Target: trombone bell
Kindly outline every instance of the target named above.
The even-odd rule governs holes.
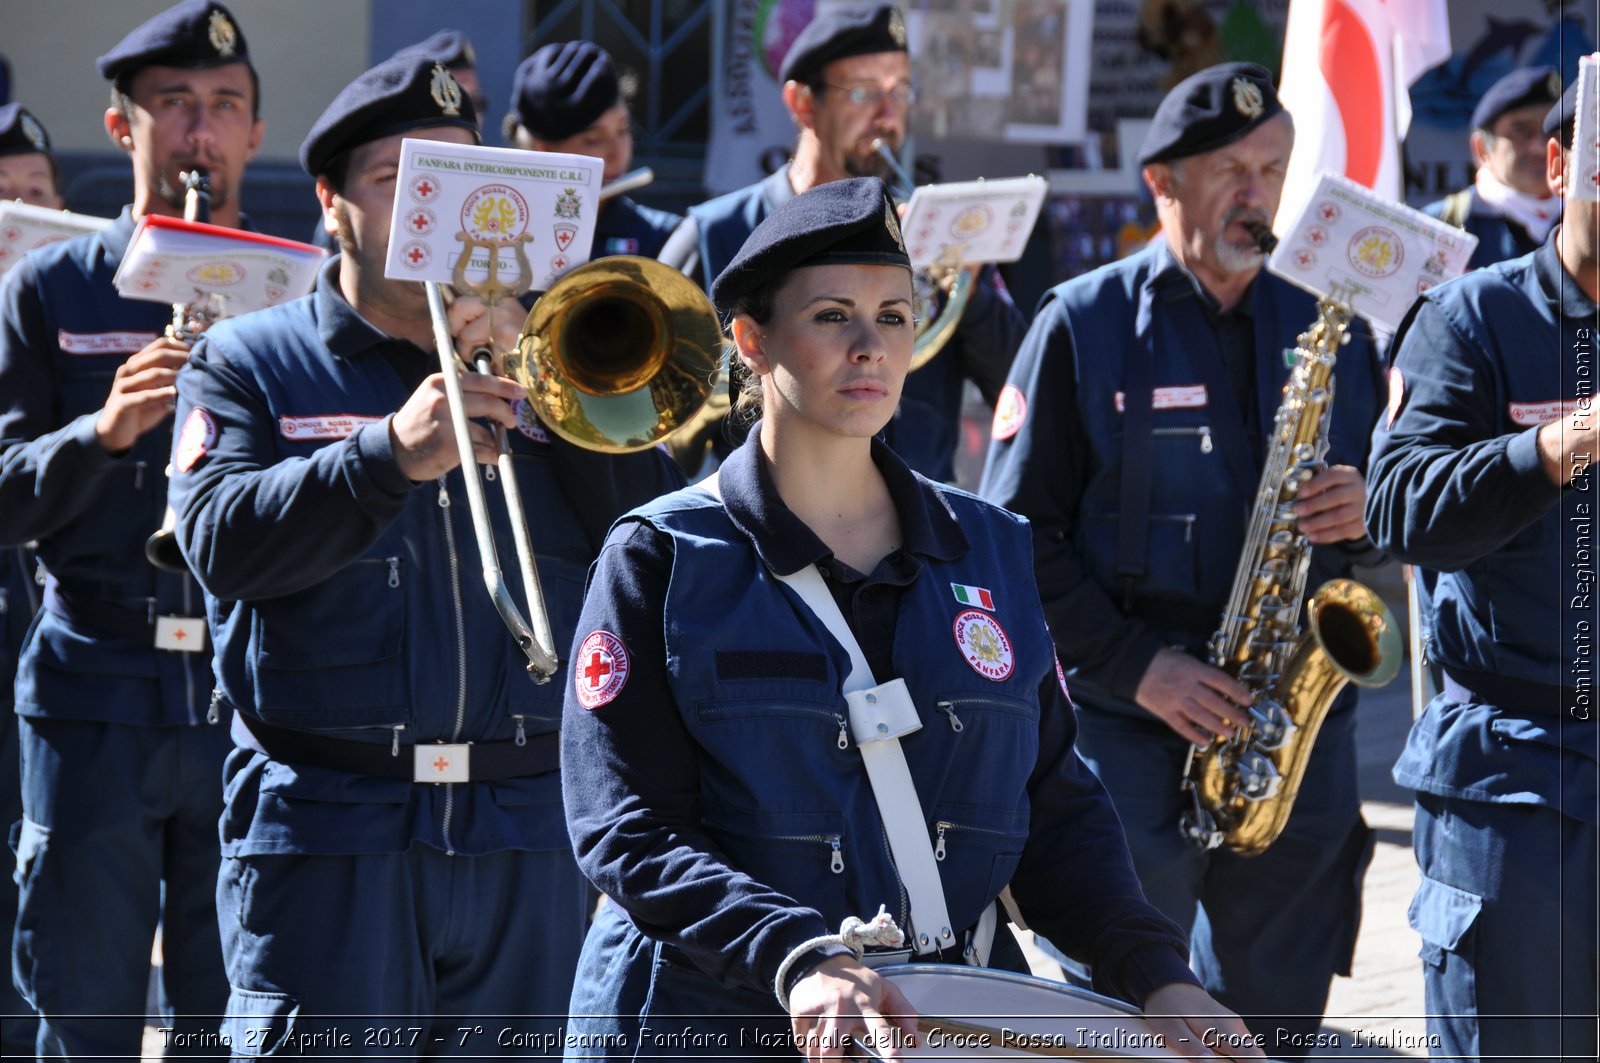
[[[620,453],[649,449],[692,420],[709,397],[719,369],[721,332],[718,318],[706,294],[687,276],[650,258],[612,255],[574,269],[540,297],[524,323],[516,350],[506,356],[506,372],[528,389],[529,401],[546,427],[576,445],[601,452]]]

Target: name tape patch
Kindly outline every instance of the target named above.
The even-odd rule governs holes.
[[[362,426],[383,420],[378,416],[338,414],[307,416],[279,416],[280,432],[283,438],[298,441],[336,440],[345,438]]]
[[[1152,395],[1152,410],[1162,410],[1188,408],[1205,408],[1208,404],[1208,394],[1205,384],[1153,388]],[[1126,392],[1119,391],[1113,396],[1117,413],[1124,413],[1126,405]]]
[[[76,333],[60,330],[58,334],[58,346],[65,353],[75,355],[128,354],[138,352],[158,338],[156,333],[123,331],[92,333]]]

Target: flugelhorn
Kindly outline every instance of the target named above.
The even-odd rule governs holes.
[[[632,256],[610,256],[576,268],[550,288],[527,315],[515,350],[499,356],[485,349],[473,352],[470,371],[511,376],[527,389],[529,404],[545,426],[573,444],[611,454],[647,449],[690,420],[709,396],[720,346],[720,325],[708,297],[686,275],[653,260]],[[449,330],[441,285],[427,281],[429,309],[485,581],[498,613],[528,659],[527,670],[535,682],[545,682],[559,666],[505,430],[496,427],[497,466],[509,515],[529,613],[525,618],[512,597],[501,569],[483,486],[477,473],[459,377],[460,365]],[[500,286],[495,262],[502,245],[490,244],[488,280],[474,285],[463,274],[472,248],[465,248],[455,269],[455,288],[493,305],[505,295],[526,289],[531,275],[518,245],[520,284]]]
[[[977,267],[963,265],[958,254],[948,253],[932,266],[916,269],[913,276],[915,331],[915,344],[909,371],[915,371],[930,362],[951,339],[969,300],[976,280]],[[883,158],[897,178],[896,195],[908,201],[916,185],[884,140],[877,138],[872,143],[873,149]],[[948,297],[942,309],[938,305],[939,292],[949,283]]]
[[[173,319],[165,331],[169,338],[187,344],[191,343],[222,314],[215,302],[207,297],[191,303],[173,303]],[[166,507],[161,527],[147,538],[144,551],[150,563],[157,568],[176,573],[186,572],[187,568],[176,539],[176,514],[170,502]],[[185,190],[184,221],[205,223],[210,220],[211,189],[208,171],[203,167],[195,167],[180,174]],[[171,464],[166,467],[165,475],[171,480]]]

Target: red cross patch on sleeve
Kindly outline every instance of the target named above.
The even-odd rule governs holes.
[[[196,406],[191,412],[180,431],[174,457],[174,467],[178,473],[187,473],[205,456],[216,443],[218,432],[215,420],[207,411]]]
[[[586,636],[582,642],[572,664],[576,694],[580,704],[586,709],[595,710],[615,699],[625,685],[630,668],[627,652],[621,640],[610,632],[596,631]]]

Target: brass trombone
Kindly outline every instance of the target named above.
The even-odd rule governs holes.
[[[958,254],[948,253],[932,266],[919,268],[914,273],[914,313],[916,322],[915,345],[909,371],[920,369],[935,357],[951,339],[971,296],[976,279],[977,267],[962,265]],[[883,158],[897,178],[896,194],[907,202],[915,189],[914,181],[882,138],[872,141],[872,148]],[[938,306],[938,293],[947,281],[950,285],[947,300],[942,311]]]
[[[511,376],[525,387],[529,404],[545,426],[571,443],[604,453],[625,453],[649,448],[689,421],[709,397],[718,364],[721,329],[708,297],[685,275],[651,259],[613,255],[576,268],[541,296],[525,319],[515,350],[498,357],[483,348],[472,353],[468,371]],[[497,467],[510,519],[529,615],[526,619],[512,597],[500,565],[483,486],[477,472],[459,376],[462,367],[446,319],[443,289],[437,282],[426,282],[429,309],[486,586],[499,614],[528,659],[529,676],[542,684],[559,666],[505,429],[496,425]],[[464,279],[468,247],[457,262],[454,287],[491,305],[518,288],[498,286],[493,264],[486,282],[475,286]]]

